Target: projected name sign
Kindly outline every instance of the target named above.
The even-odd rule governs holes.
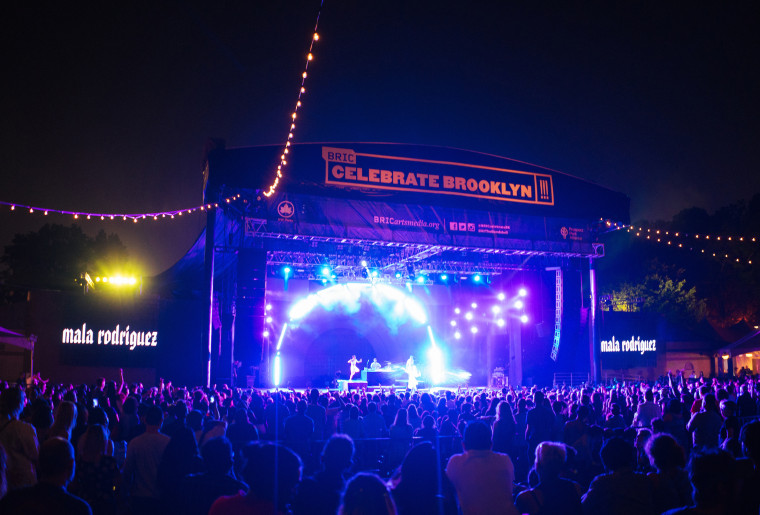
[[[129,324],[122,330],[120,325],[117,324],[113,330],[96,330],[88,328],[86,323],[83,323],[81,327],[73,328],[65,328],[62,332],[62,344],[114,346],[118,347],[127,348],[132,351],[139,347],[157,347],[158,331],[138,331],[130,330]]]
[[[656,340],[647,340],[632,336],[630,339],[620,341],[613,336],[608,340],[601,340],[601,353],[638,353],[642,355],[648,352],[657,352]]]
[[[322,156],[326,164],[325,182],[329,184],[367,188],[464,196],[504,201],[546,205],[554,205],[554,195],[551,175],[442,161],[357,153],[350,149],[322,147]]]

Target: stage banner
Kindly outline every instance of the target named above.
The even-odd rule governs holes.
[[[557,233],[557,241],[582,241],[586,239],[584,226],[572,220],[588,223],[601,220],[628,223],[629,200],[626,196],[590,182],[544,167],[490,154],[446,147],[382,143],[343,142],[339,143],[305,143],[291,145],[276,192],[363,201],[380,201],[390,205],[446,208],[539,217],[563,222],[546,230]],[[263,192],[254,200],[270,204],[273,199],[266,194],[272,182],[278,163],[285,156],[279,147],[266,146],[242,149],[217,149],[208,155],[209,179],[206,189],[207,202],[217,202],[216,192],[221,190],[252,189]],[[459,223],[475,223],[499,226],[509,225],[483,220],[447,220]],[[504,231],[503,227],[491,227],[490,231]]]
[[[284,194],[273,196],[267,212],[267,231],[308,235],[448,245],[479,246],[499,246],[498,242],[521,240],[528,241],[550,241],[566,243],[566,244],[593,242],[594,232],[590,225],[567,219],[553,219],[549,221],[543,217],[451,208],[440,206],[405,205],[382,202],[347,199],[332,199],[309,195]]]
[[[357,152],[351,148],[325,147],[321,150],[325,164],[325,184],[384,190],[427,193],[531,204],[553,205],[554,199],[552,176],[548,174],[446,161]]]
[[[657,366],[657,357],[665,352],[665,341],[660,318],[655,314],[636,312],[607,312],[601,313],[597,343],[600,350],[602,369],[617,370],[637,368],[649,368]]]

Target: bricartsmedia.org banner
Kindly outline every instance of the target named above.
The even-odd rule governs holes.
[[[541,205],[554,205],[552,175],[451,162],[360,153],[351,149],[322,147],[322,156],[325,162],[325,184],[376,189],[465,196],[485,199]]]

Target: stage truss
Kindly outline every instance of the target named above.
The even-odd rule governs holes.
[[[267,253],[267,264],[271,274],[277,274],[279,269],[286,266],[291,268],[291,277],[316,279],[319,275],[317,267],[328,266],[337,280],[354,280],[365,279],[375,272],[377,279],[390,281],[449,274],[454,277],[481,274],[489,276],[498,275],[507,270],[544,270],[551,267],[566,267],[571,260],[585,260],[604,257],[604,245],[600,243],[556,242],[521,240],[509,240],[506,248],[422,244],[413,242],[383,241],[349,238],[311,236],[266,232],[266,221],[253,222],[246,220],[246,246],[265,249]]]

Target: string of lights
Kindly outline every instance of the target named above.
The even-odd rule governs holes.
[[[752,259],[739,257],[734,254],[702,248],[696,248],[688,243],[684,243],[679,241],[674,241],[671,236],[666,233],[662,234],[654,233],[656,234],[646,233],[629,228],[628,232],[636,237],[663,244],[691,251],[721,259],[726,259],[736,263],[752,265],[753,263]]]
[[[71,216],[75,219],[86,219],[115,220],[120,219],[124,221],[131,220],[134,224],[143,219],[151,219],[155,220],[168,218],[172,219],[198,211],[207,211],[219,207],[218,203],[200,205],[176,210],[155,212],[137,213],[102,213],[88,212],[84,210],[66,210],[34,206],[14,202],[0,201],[0,206],[8,206],[11,211],[24,210],[31,214],[40,213],[46,216],[52,213]],[[319,39],[318,27],[324,1],[321,1],[305,62],[304,69],[294,108],[291,114],[291,118],[287,136],[276,172],[274,181],[264,193],[265,197],[270,197],[275,191],[283,175],[291,145],[294,140],[297,114],[302,105],[302,99],[306,91],[306,81],[309,64],[314,60],[313,50],[316,43]],[[240,194],[225,199],[226,204],[240,198]]]
[[[706,248],[707,245],[719,243],[723,245],[729,243],[750,243],[757,242],[758,237],[731,236],[689,233],[652,228],[646,228],[638,226],[615,223],[606,220],[605,224],[612,232],[625,230],[631,235],[644,240],[698,253],[703,255],[725,260],[740,264],[753,265],[753,259],[713,248]]]
[[[175,210],[155,212],[137,213],[107,213],[89,212],[81,210],[75,211],[33,206],[23,204],[0,201],[0,205],[7,206],[13,211],[27,212],[29,214],[41,214],[44,216],[51,214],[57,214],[71,216],[77,220],[86,219],[115,220],[131,221],[136,224],[139,220],[145,220],[174,219],[185,214],[189,214],[200,211],[205,212],[219,207],[219,203],[211,203]],[[223,203],[229,204],[240,199],[241,195],[237,194],[231,197],[225,198]]]
[[[296,127],[296,120],[298,111],[302,106],[302,99],[306,91],[305,86],[309,64],[314,60],[313,51],[314,47],[320,37],[318,31],[319,20],[324,2],[323,0],[320,5],[306,58],[303,72],[301,76],[301,83],[298,92],[294,108],[290,116],[289,129],[283,148],[277,168],[274,181],[264,193],[264,196],[269,197],[274,194],[281,178],[283,178],[284,170],[288,163],[287,160]]]
[[[680,231],[676,231],[654,228],[645,228],[640,226],[615,223],[607,221],[606,226],[612,230],[628,230],[629,232],[644,233],[664,237],[684,239],[705,240],[738,243],[756,243],[760,240],[760,236],[743,236],[720,234],[698,233],[692,233]]]

